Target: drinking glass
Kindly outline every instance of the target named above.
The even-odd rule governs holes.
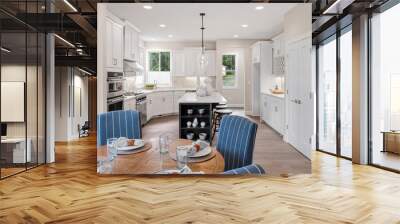
[[[161,170],[167,169],[166,164],[166,162],[169,158],[169,151],[170,139],[168,134],[164,133],[159,136],[159,143],[160,161],[160,166]]]
[[[188,148],[186,147],[179,146],[176,148],[176,152],[177,168],[180,169],[181,169],[187,165],[188,157]]]
[[[111,161],[115,159],[117,155],[117,148],[116,144],[118,139],[116,138],[110,138],[108,139],[107,140],[107,150],[108,160]]]
[[[159,149],[161,154],[163,154],[168,153],[169,149],[169,145],[170,141],[169,136],[166,134],[161,134],[159,137]]]

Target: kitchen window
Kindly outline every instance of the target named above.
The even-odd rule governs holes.
[[[226,54],[222,55],[222,70],[223,78],[222,76],[223,82],[223,88],[237,88],[237,74],[236,59],[236,55],[234,54]]]
[[[170,51],[155,51],[151,50],[153,51],[148,51],[148,55],[147,53],[148,58],[147,79],[147,83],[154,83],[158,85],[159,86],[168,87],[172,85],[171,79],[171,75],[170,66],[171,68],[170,59],[171,55]]]

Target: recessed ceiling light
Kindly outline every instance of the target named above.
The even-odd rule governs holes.
[[[236,34],[232,36],[235,38],[238,38],[240,36]]]
[[[161,28],[165,28],[167,26],[165,24],[161,24],[159,25]]]
[[[171,34],[169,34],[168,37],[171,38],[174,36]]]
[[[152,8],[152,6],[150,5],[144,5],[143,8],[147,10],[153,9]]]
[[[247,24],[243,24],[242,26],[241,24],[241,27],[246,28],[249,26]]]
[[[256,10],[260,10],[264,9],[264,6],[256,6],[255,8]]]

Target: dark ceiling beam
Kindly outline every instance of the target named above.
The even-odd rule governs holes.
[[[93,69],[94,71],[97,66],[97,61],[95,57],[87,56],[55,56],[55,65],[58,66],[74,66],[87,67]]]
[[[77,14],[68,14],[67,16],[83,29],[88,36],[93,39],[97,37],[97,32],[96,28],[91,25],[87,20],[87,19],[82,16],[83,15]]]

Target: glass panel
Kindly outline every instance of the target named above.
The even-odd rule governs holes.
[[[400,21],[400,3],[392,8],[380,14],[376,15],[372,18],[372,61],[371,94],[371,108],[372,110],[370,114],[372,123],[371,125],[372,149],[372,163],[400,171],[400,113],[399,109],[400,105],[400,65],[398,57],[400,50],[400,32],[393,27],[398,27],[398,21]]]
[[[28,168],[33,167],[37,165],[37,161],[38,155],[37,153],[38,149],[37,134],[38,130],[37,109],[37,79],[38,69],[37,65],[38,61],[38,51],[37,47],[38,43],[38,37],[36,32],[32,32],[28,31],[27,36],[27,74],[27,80],[26,85],[27,91],[26,100],[27,108],[26,106],[27,118],[27,143],[28,157],[27,164]]]
[[[149,70],[152,71],[159,71],[159,53],[155,52],[150,52],[149,55]]]
[[[163,71],[170,71],[170,52],[160,52],[160,70]]]
[[[226,87],[235,87],[236,85],[236,56],[234,55],[223,55],[222,61],[223,69],[223,86]]]
[[[341,155],[347,157],[352,158],[352,34],[351,30],[341,35],[340,40],[340,77],[340,103],[341,135]]]
[[[25,163],[28,158],[29,161],[30,155],[26,151],[26,133],[25,110],[26,71],[26,32],[10,32],[8,33],[1,33],[1,48],[7,50],[1,50],[1,121],[3,126],[3,130],[1,144],[1,174],[2,178],[25,170]]]
[[[39,37],[38,44],[38,75],[37,79],[38,83],[38,135],[38,141],[37,145],[38,149],[38,164],[42,164],[45,163],[45,106],[45,87],[46,89],[45,80],[46,82],[45,75],[45,62],[46,58],[45,45],[46,42],[45,35],[39,32],[38,39]]]
[[[318,104],[319,112],[318,110],[319,121],[318,125],[319,129],[318,137],[319,149],[321,150],[336,154],[336,80],[336,40],[334,37],[333,40],[325,44],[319,46],[318,51],[318,62],[319,66],[318,79]]]

